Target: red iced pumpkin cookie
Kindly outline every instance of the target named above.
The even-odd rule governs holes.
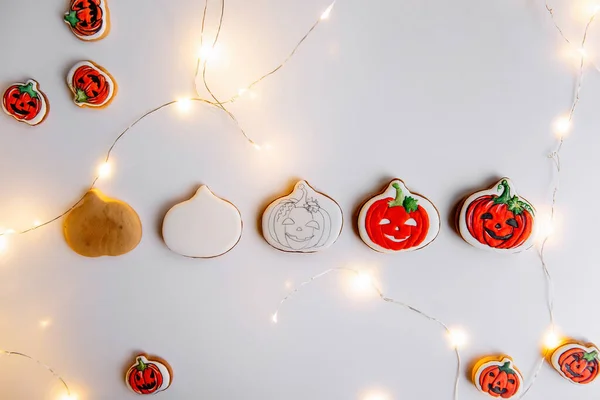
[[[424,197],[410,192],[406,187],[403,181],[396,179],[387,185],[385,190],[365,203],[360,210],[358,220],[358,228],[361,239],[374,250],[385,253],[391,253],[416,250],[424,247],[433,241],[438,235],[440,228],[440,216],[433,203]]]
[[[117,91],[116,81],[105,69],[90,61],[83,61],[74,65],[67,75],[67,84],[74,96],[73,102],[80,107],[101,108],[109,105],[115,96]]]
[[[3,96],[2,107],[5,113],[13,117],[18,121],[26,123],[31,126],[37,125],[44,121],[49,111],[49,104],[47,99],[43,92],[39,89],[39,83],[31,79],[24,83],[16,83],[12,85],[4,92]]]
[[[557,348],[553,353],[551,357],[551,362],[554,368],[566,379],[575,384],[587,384],[592,382],[597,378],[599,370],[599,362],[600,352],[594,344],[589,344],[585,345],[575,342],[564,344]]]
[[[472,372],[472,380],[477,389],[495,398],[499,398],[506,399],[518,396],[523,382],[523,378],[520,372],[514,365],[513,360],[509,357],[504,355],[497,357],[486,357],[478,361],[475,365]]]
[[[458,214],[457,227],[460,234],[466,242],[478,248],[504,252],[515,253],[529,248],[533,245],[535,223],[534,225],[535,212],[534,207],[523,197],[518,196],[516,189],[510,179],[504,178],[495,185],[489,189],[472,194],[463,203]]]
[[[65,13],[64,20],[71,30],[74,35],[81,40],[86,41],[92,41],[99,40],[107,36],[110,30],[109,8],[105,0],[71,0],[69,10]]]
[[[163,360],[151,360],[145,355],[140,355],[136,357],[135,364],[130,367],[126,374],[125,381],[128,387],[134,392],[141,395],[155,394],[165,390],[169,387],[172,381],[172,374],[170,366]]]

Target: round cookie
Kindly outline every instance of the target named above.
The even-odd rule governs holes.
[[[73,102],[79,107],[100,108],[108,106],[116,95],[118,87],[112,75],[102,67],[90,61],[82,61],[75,64],[71,69],[67,75],[67,84],[74,96]]]
[[[135,393],[142,395],[152,395],[164,391],[171,385],[173,376],[171,368],[165,360],[150,359],[146,354],[141,354],[136,357],[135,362],[128,370],[125,377],[125,381],[128,388]]]
[[[268,243],[275,248],[285,252],[310,253],[323,250],[331,246],[337,239],[341,232],[343,224],[343,214],[341,208],[333,199],[315,190],[305,181],[299,181],[289,195],[277,199],[268,206],[263,214],[262,221],[263,236]]]
[[[64,222],[63,230],[66,241],[70,248],[77,253],[85,257],[117,256],[125,254],[136,248],[142,238],[142,224],[135,210],[125,202],[107,197],[97,189],[91,189],[84,197],[81,203],[68,214]]]
[[[46,96],[39,88],[38,82],[30,78],[26,83],[15,83],[6,89],[3,95],[2,108],[5,113],[18,121],[23,122],[31,126],[38,125],[44,121],[49,112],[49,103]]]
[[[592,344],[584,344],[577,342],[570,342],[562,345],[553,351],[550,361],[552,365],[559,373],[562,377],[575,384],[582,385],[588,384],[594,381],[598,376],[600,351],[596,345]]]
[[[364,243],[374,250],[384,253],[392,253],[417,250],[426,246],[436,238],[440,230],[441,225],[439,212],[430,200],[420,195],[411,193],[401,179],[395,179],[387,185],[382,192],[369,200],[362,206],[358,218],[358,228],[359,234]]]
[[[478,390],[495,398],[507,399],[519,396],[523,382],[523,378],[521,373],[515,366],[513,360],[509,356],[503,355],[498,357],[494,356],[485,357],[477,361],[472,371],[472,381]]]
[[[164,241],[171,250],[181,255],[194,258],[211,258],[225,254],[235,247],[241,238],[243,226],[241,215],[238,209],[231,203],[214,195],[207,186],[202,185],[191,199],[178,204],[171,208],[165,216],[162,231]]]
[[[535,209],[525,198],[518,196],[515,186],[509,178],[503,178],[497,184],[486,190],[477,192],[467,197],[460,207],[457,216],[457,230],[465,241],[475,247],[482,249],[506,253],[515,253],[533,247],[535,236]]]
[[[85,41],[96,41],[102,39],[108,35],[110,30],[110,15],[108,6],[106,0],[71,0],[69,9],[65,14],[64,21],[69,27],[74,35],[79,39]]]

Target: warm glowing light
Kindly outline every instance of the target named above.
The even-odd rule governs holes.
[[[364,395],[359,398],[362,400],[391,400],[391,396],[383,392],[379,391],[371,391],[364,394]]]
[[[568,135],[571,130],[572,126],[572,124],[571,119],[567,116],[561,116],[555,120],[553,125],[555,134],[559,137],[562,138]]]
[[[552,326],[546,333],[543,340],[544,348],[548,350],[552,350],[558,347],[561,343],[561,337],[556,333],[556,329]]]
[[[78,400],[78,397],[74,394],[69,394],[71,395],[65,394],[67,395],[63,395],[57,400]]]
[[[252,144],[252,145],[256,150],[260,151],[262,148],[261,146],[255,143]]]
[[[98,177],[102,179],[105,178],[109,177],[111,173],[111,167],[110,163],[106,162],[103,162],[98,168]]]
[[[0,236],[0,253],[3,253],[7,250],[8,246],[8,240],[7,236],[3,235],[4,236]]]
[[[8,229],[3,232],[3,235],[11,235],[16,233],[17,232],[13,229]]]
[[[289,290],[290,289],[292,288],[292,282],[288,280],[288,281],[285,282],[285,288]]]
[[[244,95],[248,90],[247,88],[242,88],[238,90],[238,96],[240,96],[240,97]]]
[[[278,314],[277,312],[273,314],[271,319],[273,323],[276,323],[274,324],[278,323]]]
[[[215,55],[215,48],[212,46],[208,44],[204,44],[203,46],[199,47],[198,52],[198,57],[202,62],[207,61],[212,57]]]
[[[323,13],[320,18],[322,20],[327,20],[330,16],[332,10],[335,4],[335,0]]]
[[[184,98],[177,100],[177,104],[180,111],[183,112],[189,112],[191,108],[192,104],[192,100],[188,98]]]
[[[463,329],[459,328],[451,328],[447,335],[448,335],[448,340],[452,348],[460,348],[465,346],[468,340],[468,335]]]
[[[46,327],[50,326],[51,322],[49,319],[47,319],[39,321],[39,326],[43,329],[48,328]]]
[[[371,290],[373,283],[373,279],[372,275],[367,272],[363,272],[356,274],[352,281],[352,286],[353,290],[359,293],[364,293]]]
[[[42,224],[40,220],[34,220],[33,225],[34,227],[38,227]]]
[[[581,56],[581,57],[586,58],[588,55],[587,50],[585,48],[581,47],[576,51],[578,51]]]

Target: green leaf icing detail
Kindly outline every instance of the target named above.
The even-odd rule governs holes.
[[[585,353],[583,357],[587,362],[592,362],[596,359],[598,358],[598,353],[597,351],[593,351],[589,353]]]
[[[32,99],[36,99],[38,98],[38,94],[33,87],[33,83],[31,82],[30,82],[25,85],[21,86],[19,86],[19,89],[20,93],[25,93],[29,94]]]
[[[516,374],[514,370],[510,368],[511,364],[509,361],[508,361],[503,364],[503,365],[499,367],[499,370],[508,374]]]
[[[507,204],[509,211],[513,212],[516,215],[521,215],[524,211],[528,211],[534,217],[534,211],[530,204],[521,200],[518,196],[515,195],[511,197],[510,188],[508,184],[507,180],[503,180],[498,186],[498,190],[502,190],[502,193],[493,200],[494,204]]]
[[[406,197],[404,200],[403,205],[405,209],[408,213],[414,212],[418,210],[418,202],[415,198],[411,197]]]
[[[397,182],[396,182],[391,185],[396,189],[396,196],[394,200],[388,202],[388,207],[396,207],[400,206],[404,207],[407,213],[415,212],[418,208],[418,202],[415,198],[408,196],[404,196],[400,186]]]
[[[80,21],[77,17],[77,12],[75,11],[70,11],[69,13],[65,15],[64,20],[70,24],[72,26],[71,27],[75,28],[78,22],[80,22]]]
[[[75,102],[80,103],[84,103],[88,101],[88,97],[85,92],[81,89],[76,89],[76,95]]]

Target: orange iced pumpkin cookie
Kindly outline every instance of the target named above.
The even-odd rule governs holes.
[[[498,357],[490,356],[479,360],[475,365],[472,372],[472,380],[477,389],[495,398],[509,399],[518,395],[523,383],[523,378],[520,372],[514,365],[513,360],[509,357],[504,355]]]

